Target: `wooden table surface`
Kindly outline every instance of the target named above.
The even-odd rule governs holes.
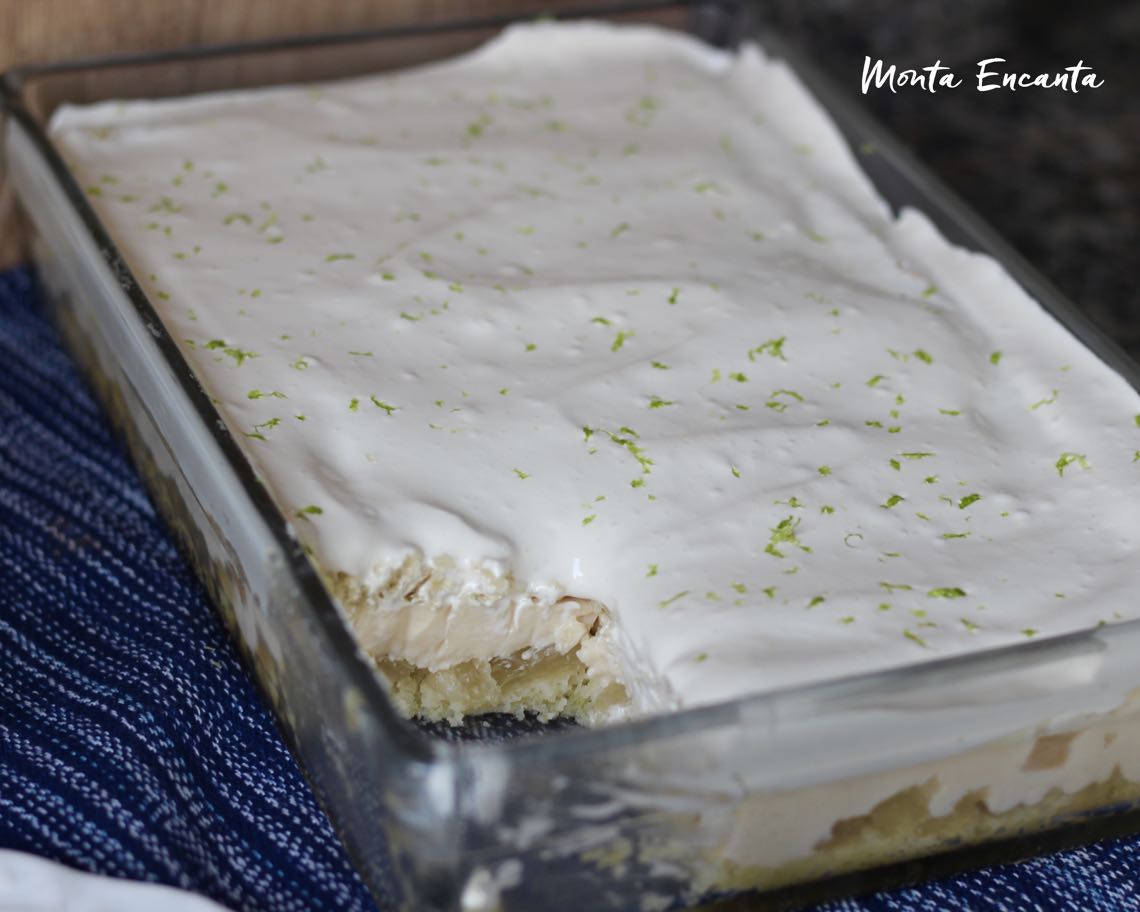
[[[0,71],[27,64],[104,55],[349,30],[395,24],[584,5],[563,0],[431,0],[417,3],[413,0],[0,0]],[[23,250],[12,195],[4,179],[0,161],[0,268],[21,261]]]

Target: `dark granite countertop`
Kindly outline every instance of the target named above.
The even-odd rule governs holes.
[[[766,0],[756,5],[760,18],[805,50],[840,85],[857,98],[1128,352],[1140,360],[1140,3],[1097,0],[1075,3],[1058,0],[932,0],[904,4],[894,0]],[[979,59],[1005,57],[1008,72],[1055,73],[1082,60],[1104,80],[1103,87],[1077,92],[1039,88],[977,92],[973,81]],[[965,79],[962,87],[929,94],[916,88],[859,92],[865,55],[904,67],[925,67],[939,60]]]

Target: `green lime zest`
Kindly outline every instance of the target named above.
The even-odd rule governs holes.
[[[748,356],[749,360],[755,362],[758,355],[767,354],[771,357],[785,361],[787,360],[783,351],[783,347],[786,341],[786,337],[782,336],[777,338],[771,339],[748,351]]]
[[[779,545],[790,545],[810,554],[811,548],[802,544],[797,535],[796,529],[801,521],[797,518],[789,516],[779,522],[776,527],[770,529],[770,538],[764,550],[769,555],[782,559],[787,556],[779,549]]]
[[[1052,404],[1056,402],[1060,392],[1054,388],[1050,397],[1041,399],[1028,406],[1028,410],[1034,411],[1046,405]]]
[[[626,112],[626,120],[633,125],[643,128],[649,128],[652,123],[653,117],[660,104],[654,97],[646,96],[640,99],[637,104]]]
[[[511,470],[520,480],[524,480],[532,476],[530,474],[516,467]]]
[[[297,518],[308,520],[309,516],[314,515],[319,515],[323,514],[323,509],[316,505],[310,504],[299,509],[294,513]]]
[[[467,135],[473,138],[478,138],[482,136],[487,128],[493,122],[491,117],[484,112],[475,120],[469,123],[466,127],[466,131]]]
[[[927,596],[931,598],[942,598],[955,599],[965,597],[967,593],[961,587],[940,587],[928,590]]]
[[[917,359],[927,364],[928,365],[933,364],[933,357],[923,349],[917,349],[912,353]]]
[[[1086,470],[1090,468],[1086,455],[1074,452],[1064,452],[1058,459],[1055,466],[1060,477],[1064,477],[1065,469],[1074,464],[1079,465],[1081,469]]]
[[[771,393],[768,400],[765,404],[767,407],[782,413],[788,409],[789,403],[783,401],[783,398],[788,398],[797,402],[801,403],[805,401],[805,397],[795,391],[787,389],[778,389]]]
[[[170,197],[162,196],[160,201],[149,208],[149,212],[161,212],[169,214],[176,214],[182,211],[182,206],[176,203]]]
[[[370,395],[370,402],[378,408],[384,411],[387,416],[391,416],[394,412],[399,410],[399,406],[392,405],[379,399],[374,395]]]
[[[234,346],[227,346],[224,342],[220,345],[217,344],[220,340],[211,340],[205,347],[211,349],[221,348],[223,355],[230,357],[235,361],[236,365],[240,367],[246,360],[258,357],[257,353]]]
[[[880,505],[883,509],[890,509],[903,502],[906,498],[898,494],[891,494],[884,503]]]
[[[659,601],[658,605],[662,608],[665,608],[690,594],[690,590],[683,590],[666,599]]]
[[[978,502],[982,499],[982,495],[976,493],[972,493],[963,497],[959,500],[957,505],[959,509],[965,509],[974,503]]]
[[[611,345],[611,352],[618,352],[624,345],[626,341],[634,335],[634,331],[630,330],[621,330],[616,335]]]
[[[654,463],[641,446],[637,444],[635,438],[639,436],[633,429],[624,426],[618,430],[622,433],[615,433],[602,428],[583,427],[584,439],[587,443],[595,433],[602,433],[608,437],[612,443],[627,450],[639,464],[643,474],[649,474]],[[631,486],[636,487],[642,486],[631,482]]]

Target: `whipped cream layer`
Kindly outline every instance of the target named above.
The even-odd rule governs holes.
[[[733,56],[659,29],[580,23],[520,25],[470,55],[424,68],[334,84],[61,109],[53,133],[144,287],[276,499],[326,571],[380,586],[409,559],[443,563],[461,580],[510,579],[510,596],[496,597],[486,624],[509,642],[529,604],[553,605],[564,594],[607,606],[639,709],[693,704],[1003,645],[1136,616],[1140,564],[1140,396],[1032,301],[994,261],[950,246],[920,213],[888,211],[823,111],[786,67],[749,46]],[[405,659],[442,666],[463,652],[442,637]]]

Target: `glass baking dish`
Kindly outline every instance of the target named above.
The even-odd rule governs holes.
[[[314,568],[229,434],[46,134],[45,125],[57,105],[328,79],[422,63],[470,49],[494,35],[508,20],[498,19],[23,69],[3,77],[4,156],[31,229],[33,258],[60,327],[122,433],[157,504],[176,531],[270,702],[283,730],[365,880],[377,894],[411,909],[656,909],[757,888],[780,904],[917,875],[909,860],[927,858],[920,873],[1033,850],[1035,834],[1060,831],[1065,840],[1140,827],[1140,622],[1131,622],[882,673],[860,675],[595,730],[476,720],[463,729],[411,725],[397,716]],[[788,61],[831,114],[890,205],[923,209],[951,241],[997,258],[1030,294],[1138,389],[1138,367],[1095,331],[1069,303],[895,143],[774,36],[755,34],[747,4],[652,2],[593,11],[608,18],[657,22],[723,46],[751,38]]]

